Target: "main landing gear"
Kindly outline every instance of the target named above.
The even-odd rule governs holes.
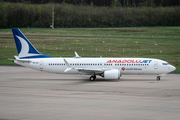
[[[91,80],[89,81],[94,81],[96,79],[96,75],[92,75],[89,79]]]
[[[160,76],[157,76],[157,81],[161,80],[160,79]]]

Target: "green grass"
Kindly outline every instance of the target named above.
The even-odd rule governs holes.
[[[176,70],[173,72],[180,72],[180,66],[176,66]]]
[[[38,50],[44,54],[45,54],[57,57],[71,57],[75,56],[73,51],[77,51],[80,56],[85,57],[100,57],[98,56],[107,57],[139,57],[156,58],[164,60],[177,67],[176,72],[180,72],[180,27],[124,27],[122,28],[56,28],[53,30],[49,28],[22,28],[21,30]],[[13,58],[14,55],[17,55],[17,53],[11,29],[0,29],[0,65],[15,65],[10,61],[6,58]],[[105,43],[102,42],[105,41]]]
[[[49,35],[51,34],[69,36],[69,35],[78,36],[98,36],[98,33],[100,37],[103,36],[108,37],[109,35],[112,37],[133,37],[148,38],[152,38],[152,36],[156,38],[164,38],[164,39],[168,38],[172,38],[176,39],[179,35],[180,38],[180,28],[178,27],[123,27],[119,28],[56,28],[52,30],[51,28],[21,28],[21,30],[23,33],[30,34],[37,34],[35,35],[42,34]],[[12,31],[10,30],[12,29],[0,29],[0,33],[6,32],[7,34]]]

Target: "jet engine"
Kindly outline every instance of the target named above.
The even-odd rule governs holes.
[[[120,79],[120,71],[117,69],[114,69],[110,70],[104,71],[103,77],[106,79]]]

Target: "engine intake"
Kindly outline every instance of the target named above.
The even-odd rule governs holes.
[[[114,69],[110,70],[104,71],[104,73],[103,77],[106,79],[120,79],[120,71],[117,69]]]

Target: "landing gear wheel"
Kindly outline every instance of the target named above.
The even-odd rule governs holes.
[[[90,79],[90,81],[94,81],[95,80],[94,76],[91,76]]]
[[[92,76],[88,79],[90,79],[90,81],[94,81],[96,78],[96,76]]]
[[[160,76],[158,76],[157,79],[158,82],[160,80]]]

